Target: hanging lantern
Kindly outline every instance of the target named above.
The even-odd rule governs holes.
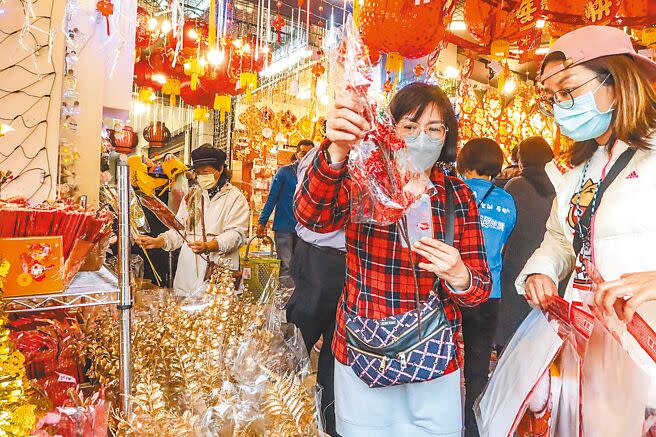
[[[149,147],[154,148],[158,147],[162,147],[168,143],[171,138],[171,134],[170,130],[166,127],[165,122],[161,121],[155,121],[157,122],[152,122],[144,129],[143,134],[144,139],[149,143]]]
[[[477,0],[466,0],[464,7],[464,20],[468,30],[475,40],[483,46],[489,46],[496,44],[495,48],[491,47],[492,55],[501,51],[506,52],[505,47],[530,32],[538,32],[536,24],[542,15],[542,0],[520,0],[511,6],[504,2],[488,2]],[[495,59],[506,58],[507,54]]]
[[[596,25],[605,25],[610,24],[616,17],[620,7],[621,0],[544,0],[544,11],[547,18],[547,22],[545,29],[548,34],[554,36],[560,36],[573,30],[581,26],[593,24]]]
[[[418,79],[423,75],[425,71],[425,67],[421,64],[417,64],[414,68],[413,70],[414,76],[415,74],[416,79]]]
[[[140,88],[149,88],[155,91],[157,91],[161,89],[165,81],[164,82],[154,79],[162,79],[158,76],[163,73],[156,72],[147,60],[142,60],[134,64],[134,71],[133,76],[135,85]]]
[[[106,20],[107,34],[109,37],[110,33],[110,29],[109,16],[113,14],[114,10],[114,6],[111,0],[101,0],[97,2],[97,9]]]
[[[279,12],[274,18],[272,21],[272,25],[277,32],[277,41],[279,45],[281,42],[281,32],[282,30],[285,26],[285,20]]]
[[[189,50],[198,49],[202,50],[207,48],[207,42],[209,31],[207,22],[195,19],[186,19],[183,26],[183,47],[185,51],[190,53]]]
[[[113,136],[113,146],[116,152],[123,154],[130,154],[139,143],[138,137],[133,130],[132,126],[124,126],[122,130],[114,131]]]
[[[618,15],[621,19],[621,23],[617,23],[634,27],[640,27],[656,25],[656,2],[653,0],[623,0],[618,3],[620,3]]]
[[[180,80],[172,78],[167,78],[166,82],[162,88],[162,93],[170,96],[170,105],[174,107],[177,103],[176,96],[180,96],[180,87],[181,83]]]
[[[150,46],[156,40],[155,29],[151,29],[149,23],[154,19],[145,8],[138,6],[137,9],[137,14],[135,30],[135,43],[136,47],[142,48]]]
[[[205,76],[205,64],[197,58],[193,58],[184,63],[184,71],[185,75],[190,76],[190,85],[192,90],[196,90],[200,81],[199,82],[199,77]]]
[[[451,0],[412,1],[404,0],[368,0],[363,3],[359,1],[354,2],[356,21],[359,25],[364,43],[373,51],[381,51],[386,53],[395,52],[404,57],[414,59],[430,54],[444,38],[447,27],[451,21],[456,2]]]
[[[380,61],[382,56],[380,51],[379,50],[375,50],[368,47],[367,46],[367,50],[372,67],[373,66],[377,65]]]
[[[208,107],[213,103],[213,95],[210,95],[203,86],[199,86],[196,90],[192,90],[191,83],[188,81],[182,84],[180,88],[180,97],[186,104],[194,107],[193,117],[194,121],[207,121],[209,117]]]

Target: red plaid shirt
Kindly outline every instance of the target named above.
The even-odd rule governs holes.
[[[410,311],[415,309],[413,271],[408,249],[403,247],[396,225],[382,226],[350,222],[350,181],[346,165],[339,169],[331,168],[321,150],[309,168],[295,199],[295,215],[302,225],[316,232],[329,232],[344,228],[346,232],[346,280],[345,289],[337,309],[336,328],[332,346],[335,358],[343,364],[347,364],[345,328],[345,317],[341,301],[345,299],[349,309],[364,317],[378,319]],[[486,259],[483,235],[480,227],[478,211],[472,191],[459,179],[445,175],[443,171],[435,166],[430,177],[438,191],[432,196],[433,222],[438,238],[444,241],[445,201],[446,197],[445,184],[446,177],[454,190],[455,216],[454,229],[455,233],[454,246],[459,249],[463,261],[471,273],[471,288],[461,293],[455,293],[446,286],[448,297],[444,303],[447,316],[451,321],[460,320],[461,316],[459,306],[474,306],[487,300],[491,290],[491,277]],[[431,272],[419,271],[420,298],[425,301],[434,285],[435,277]],[[448,366],[447,373],[455,371],[463,362],[460,343],[456,358]]]

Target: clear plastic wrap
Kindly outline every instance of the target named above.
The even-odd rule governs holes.
[[[412,166],[405,141],[396,133],[391,116],[376,117],[376,105],[369,95],[370,87],[373,82],[372,71],[368,53],[352,17],[349,17],[341,33],[339,42],[330,52],[331,70],[341,77],[337,79],[347,91],[356,96],[363,104],[362,116],[370,122],[372,127],[362,140],[351,149],[348,164],[349,174],[353,182],[353,188],[351,194],[351,220],[357,222],[386,225],[398,222],[403,216],[408,208],[425,193],[431,193],[433,186],[428,176],[422,171]]]
[[[67,392],[69,398],[65,406],[59,407],[44,416],[38,423],[34,434],[38,437],[49,437],[53,436],[64,437],[108,437],[108,423],[110,411],[110,404],[104,398],[104,394],[102,389],[85,399],[81,392],[72,389]]]

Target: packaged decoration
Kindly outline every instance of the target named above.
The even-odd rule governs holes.
[[[362,102],[363,108],[362,115],[372,126],[361,141],[351,149],[348,162],[349,174],[353,182],[351,197],[351,219],[356,222],[386,225],[396,223],[402,218],[409,207],[425,193],[430,193],[433,186],[426,174],[412,165],[405,141],[396,133],[391,116],[376,117],[376,106],[369,94],[370,88],[373,82],[372,70],[367,49],[351,16],[343,27],[340,42],[330,51],[331,67],[336,73],[343,87]]]
[[[108,437],[108,422],[110,410],[110,405],[104,398],[104,393],[102,389],[86,399],[79,389],[72,388],[67,391],[68,399],[65,404],[48,413],[38,421],[34,435],[38,437],[85,437],[89,436],[98,437]]]

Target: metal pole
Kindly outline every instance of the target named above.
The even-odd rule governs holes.
[[[121,408],[126,415],[130,411],[131,377],[131,318],[132,296],[130,280],[130,208],[129,171],[125,157],[123,154],[117,162],[117,187],[119,216],[118,221],[118,269],[119,303],[118,308],[120,323],[120,345],[119,368]]]

